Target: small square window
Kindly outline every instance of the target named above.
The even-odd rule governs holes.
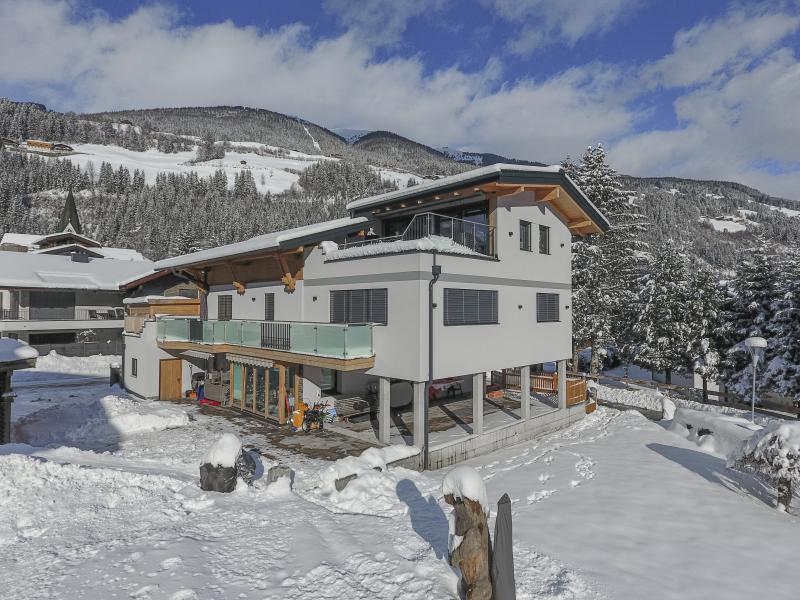
[[[559,309],[559,295],[554,293],[536,293],[537,309],[537,322],[560,322]]]
[[[542,225],[539,225],[539,254],[550,254],[550,227]]]
[[[520,250],[527,251],[532,251],[532,226],[531,222],[520,220],[519,234],[520,238]]]

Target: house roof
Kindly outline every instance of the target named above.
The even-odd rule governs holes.
[[[34,289],[117,290],[128,281],[152,272],[154,263],[147,260],[139,261],[89,258],[86,262],[75,262],[70,256],[0,251],[0,263],[3,267],[0,271],[0,287],[5,288]]]
[[[36,242],[43,237],[41,234],[31,234],[9,233],[5,233],[0,240],[0,245],[10,244],[28,247],[35,245]]]
[[[442,194],[472,186],[487,184],[513,185],[517,186],[532,185],[549,185],[562,187],[588,218],[602,231],[606,231],[610,226],[606,218],[570,178],[561,166],[556,165],[543,167],[500,163],[480,168],[395,191],[385,193],[353,201],[347,204],[347,209],[357,214],[398,201],[417,199],[435,194]]]
[[[271,250],[290,249],[309,243],[314,243],[328,239],[334,236],[348,233],[359,230],[368,219],[364,217],[343,218],[258,236],[244,241],[161,260],[155,263],[155,269],[166,269],[211,263],[233,257],[256,254]]]

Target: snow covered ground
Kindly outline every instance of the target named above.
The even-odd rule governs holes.
[[[194,172],[203,177],[208,177],[221,168],[227,174],[229,187],[233,188],[235,176],[245,169],[250,170],[260,192],[280,193],[288,189],[300,179],[297,173],[322,160],[338,160],[322,155],[316,155],[286,150],[254,142],[232,142],[233,148],[225,153],[225,158],[190,164],[197,154],[194,150],[175,153],[163,153],[151,148],[144,152],[138,152],[113,145],[79,144],[73,146],[77,154],[64,155],[63,159],[85,168],[92,162],[96,175],[104,161],[116,169],[123,165],[130,170],[138,169],[144,172],[147,184],[154,184],[158,173],[185,173]],[[404,188],[410,179],[422,181],[418,175],[372,167],[384,180],[396,182]],[[253,149],[277,152],[279,156],[256,154]]]
[[[255,434],[244,433],[223,417],[202,415],[195,406],[135,400],[96,381],[81,385],[31,387],[50,400],[44,410],[30,410],[31,399],[22,388],[14,414],[29,444],[0,445],[0,588],[8,598],[139,598],[376,599],[455,598],[455,578],[446,563],[449,507],[441,500],[444,471],[422,474],[402,469],[362,474],[340,493],[323,484],[331,464],[282,452]],[[800,551],[800,519],[772,509],[773,495],[750,477],[727,470],[723,459],[634,412],[600,409],[569,429],[468,461],[483,477],[491,506],[507,491],[513,503],[518,599],[622,598],[797,598],[795,564]],[[201,492],[197,486],[199,461],[223,432],[235,432],[248,447],[256,447],[264,454],[254,487],[241,486],[230,495]],[[293,489],[286,479],[267,487],[261,474],[277,461],[295,470]],[[50,448],[36,447],[49,439],[56,440]]]

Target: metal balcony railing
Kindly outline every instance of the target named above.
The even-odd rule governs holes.
[[[484,224],[430,212],[415,214],[403,233],[398,235],[353,242],[345,242],[344,248],[396,241],[409,241],[435,237],[436,236],[448,239],[476,253],[486,256],[496,257],[495,227]]]
[[[160,342],[188,342],[211,345],[224,344],[254,348],[260,348],[345,359],[370,357],[374,355],[372,324],[343,324],[267,321],[232,320],[228,321],[206,321],[190,318],[158,317],[156,338]]]
[[[100,309],[89,309],[69,307],[40,308],[19,307],[6,309],[0,309],[0,321],[39,321],[98,320],[122,320],[124,316],[124,307],[115,307]]]

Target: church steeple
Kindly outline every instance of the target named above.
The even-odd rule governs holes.
[[[73,194],[70,187],[60,220],[59,227],[60,232],[72,232],[78,234],[82,233],[80,222]]]

